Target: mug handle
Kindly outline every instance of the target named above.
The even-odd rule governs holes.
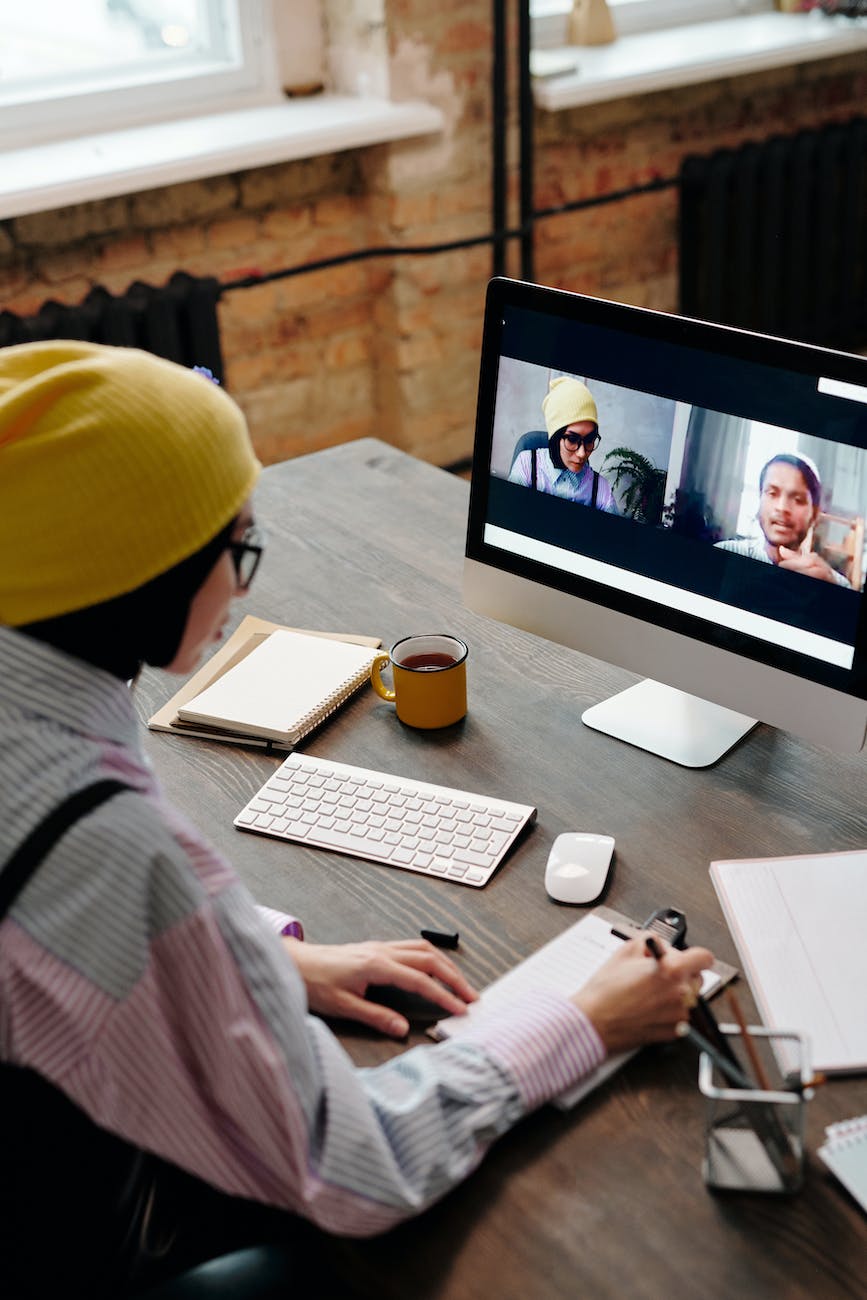
[[[389,689],[383,682],[381,676],[381,671],[391,663],[389,654],[380,654],[374,660],[371,666],[371,683],[376,693],[388,702],[396,702],[396,693],[393,689]]]

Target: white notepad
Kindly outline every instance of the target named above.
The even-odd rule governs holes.
[[[241,661],[177,710],[181,722],[234,733],[264,738],[292,746],[313,729],[369,679],[371,663],[377,652],[367,647],[291,631],[274,631]]]
[[[867,1070],[867,1018],[863,994],[867,986],[867,944],[863,941],[867,910],[867,851],[768,859],[719,861],[711,864],[710,873],[757,1004],[766,1026],[808,1034],[812,1066],[824,1072]],[[787,1068],[790,1062],[781,1044],[781,1060]]]
[[[489,1009],[500,1007],[511,1002],[524,991],[543,989],[567,996],[576,992],[623,944],[623,936],[610,921],[595,913],[589,913],[486,988],[477,1002],[470,1004],[465,1014],[446,1018],[433,1027],[432,1036],[439,1038],[458,1037]],[[554,1104],[564,1109],[570,1108],[617,1071],[634,1053],[630,1052],[612,1056],[572,1089],[555,1100]],[[722,978],[716,971],[703,972],[702,994],[709,997],[721,986]]]
[[[867,1211],[867,1114],[837,1123],[826,1128],[826,1141],[817,1152],[826,1165],[843,1184],[864,1210]]]

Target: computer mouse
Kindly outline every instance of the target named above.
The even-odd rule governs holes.
[[[613,836],[591,833],[566,832],[558,835],[551,847],[545,871],[545,888],[550,897],[557,901],[575,904],[589,904],[595,901],[603,891],[608,875],[615,844]]]
[[[422,995],[405,990],[393,985],[380,985],[372,984],[367,987],[365,995],[368,1000],[379,1003],[405,1016],[408,1021],[415,1024],[430,1024],[445,1018],[450,1014],[442,1006],[426,998]]]

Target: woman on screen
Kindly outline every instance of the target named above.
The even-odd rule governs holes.
[[[239,407],[213,383],[177,365],[132,349],[60,340],[0,349],[0,1098],[0,1293],[21,1300],[55,1295],[119,1298],[198,1261],[259,1240],[297,1245],[297,1295],[344,1295],[328,1274],[335,1248],[308,1227],[348,1237],[376,1234],[425,1209],[473,1171],[490,1143],[529,1112],[580,1081],[610,1053],[673,1037],[711,959],[704,949],[667,953],[659,964],[633,939],[570,998],[539,992],[470,1023],[458,1039],[397,1054],[376,1069],[358,1070],[320,1016],[352,1019],[399,1039],[410,1029],[404,1016],[365,997],[370,984],[387,984],[433,999],[446,1014],[464,1012],[476,995],[454,962],[422,939],[324,946],[304,941],[300,921],[258,907],[229,864],[167,799],[145,753],[131,685],[144,662],[186,675],[221,633],[234,597],[247,593],[264,550],[251,495],[259,470]],[[40,843],[70,799],[114,780],[111,796]],[[196,776],[213,786],[213,767],[204,750]]]
[[[588,387],[576,378],[561,375],[551,380],[548,392],[542,402],[548,437],[547,448],[530,447],[518,452],[510,470],[509,481],[613,514],[619,513],[611,486],[590,464],[590,457],[601,441],[596,403]]]

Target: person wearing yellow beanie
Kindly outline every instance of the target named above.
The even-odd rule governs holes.
[[[590,457],[601,441],[596,402],[588,387],[576,377],[561,375],[552,379],[541,405],[545,419],[548,441],[548,448],[530,447],[519,451],[511,467],[509,481],[613,514],[619,513],[613,492],[606,479],[589,465]]]
[[[571,998],[534,996],[511,1004],[506,1018],[480,1016],[458,1040],[416,1049],[373,1070],[357,1070],[318,1015],[348,1017],[400,1038],[410,1029],[404,1016],[364,997],[371,983],[397,986],[458,1015],[476,995],[451,959],[423,940],[322,946],[302,942],[300,922],[257,906],[228,863],[166,799],[144,751],[129,682],[143,661],[187,673],[220,630],[233,597],[248,589],[263,549],[250,494],[259,469],[238,407],[208,380],[148,354],[84,343],[54,342],[0,350],[0,1099],[0,1293],[25,1300],[64,1295],[120,1300],[208,1257],[255,1242],[280,1240],[293,1246],[293,1294],[345,1295],[326,1240],[301,1229],[306,1219],[328,1232],[351,1236],[379,1233],[431,1204],[474,1169],[489,1144],[523,1115],[579,1082],[613,1052],[672,1037],[710,955],[700,948],[648,962],[641,942],[633,941]]]
[[[353,995],[359,979],[420,988],[453,1014],[475,995],[452,961],[423,941],[344,946],[329,950],[300,944],[301,923],[279,913],[258,910],[224,861],[165,802],[142,750],[129,684],[144,663],[187,674],[222,631],[233,598],[250,587],[265,541],[253,520],[252,491],[260,470],[241,411],[215,382],[143,351],[61,340],[0,350],[0,1022],[14,1027],[0,1041],[4,1183],[15,1195],[1,1198],[0,1290],[23,1297],[57,1294],[56,1259],[62,1258],[65,1291],[118,1300],[132,1281],[154,1280],[198,1255],[274,1234],[274,1221],[236,1198],[254,1189],[260,1200],[273,1199],[274,1179],[253,1149],[238,1161],[237,1127],[266,1130],[286,1108],[287,1062],[278,1067],[270,1098],[259,1096],[262,1068],[295,1032],[301,1054],[307,1001],[290,987],[296,968],[309,985],[309,1008],[338,1001],[342,1012],[403,1035],[407,1024],[387,1009]],[[264,978],[276,1023],[241,1067],[235,1059],[239,1042],[263,1034],[254,992]],[[241,1113],[226,1126],[225,1088]],[[290,956],[271,933],[276,928],[296,944]],[[288,1180],[276,1200],[292,1204],[296,1195]],[[150,1250],[153,1231],[175,1243]],[[278,1215],[282,1235],[291,1236],[292,1220]]]

